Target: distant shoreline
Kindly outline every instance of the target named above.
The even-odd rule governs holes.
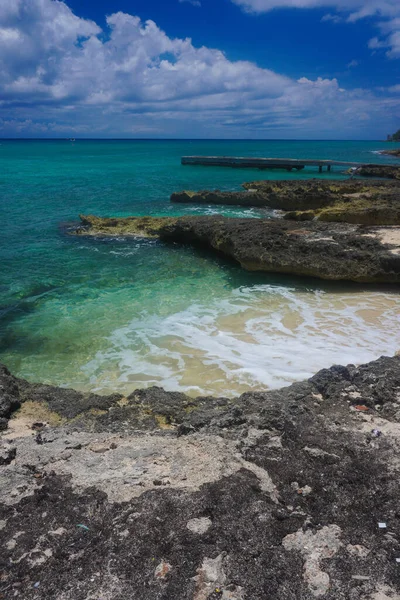
[[[379,152],[382,155],[387,155],[396,157],[400,158],[400,148],[396,148],[396,149],[387,150],[383,150]]]

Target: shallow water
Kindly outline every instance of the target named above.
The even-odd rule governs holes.
[[[5,224],[0,242],[0,360],[19,375],[30,379],[101,391],[118,389],[125,392],[155,384],[192,393],[235,394],[249,389],[275,387],[310,376],[320,368],[336,363],[363,362],[400,349],[399,296],[395,291],[270,275],[243,272],[237,265],[208,253],[146,240],[104,240],[68,237],[61,225],[76,219],[79,212],[103,215],[165,215],[214,213],[258,217],[269,212],[253,209],[170,205],[169,196],[174,190],[211,188],[238,189],[242,181],[263,178],[300,178],[318,175],[314,168],[292,176],[285,172],[180,166],[181,154],[218,154],[323,158],[382,163],[396,160],[373,153],[387,144],[375,142],[297,142],[77,141],[1,141],[0,147],[0,216]],[[332,176],[343,177],[338,169]]]

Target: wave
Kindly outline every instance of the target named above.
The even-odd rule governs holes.
[[[400,329],[392,327],[398,318],[398,300],[391,294],[373,293],[331,294],[319,291],[305,292],[271,285],[237,288],[229,298],[209,306],[194,304],[185,310],[163,317],[159,315],[143,313],[122,328],[116,329],[107,341],[107,349],[98,353],[83,369],[94,388],[114,387],[129,392],[136,388],[158,385],[168,390],[179,390],[192,394],[220,394],[232,396],[248,390],[277,388],[311,376],[320,369],[329,365],[367,362],[383,354],[394,354],[400,347]]]

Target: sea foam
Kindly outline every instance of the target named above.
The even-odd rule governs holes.
[[[400,347],[399,305],[395,295],[375,292],[333,293],[318,291],[302,292],[282,286],[258,285],[235,289],[229,298],[208,306],[193,304],[185,310],[164,317],[154,314],[143,313],[125,326],[114,331],[107,341],[108,348],[98,353],[83,369],[94,388],[101,390],[105,388],[118,389],[129,392],[136,388],[158,385],[168,390],[180,390],[190,394],[221,394],[232,396],[248,390],[277,388],[311,376],[320,369],[335,364],[364,363],[385,354],[393,355]]]

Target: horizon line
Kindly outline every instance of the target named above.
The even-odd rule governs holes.
[[[237,141],[241,142],[245,141],[260,142],[289,142],[293,141],[314,142],[374,142],[397,143],[386,139],[354,139],[345,138],[341,139],[315,138],[194,138],[146,138],[124,137],[93,137],[80,137],[76,138],[64,137],[0,137],[1,141],[206,141],[217,141],[228,142]]]

